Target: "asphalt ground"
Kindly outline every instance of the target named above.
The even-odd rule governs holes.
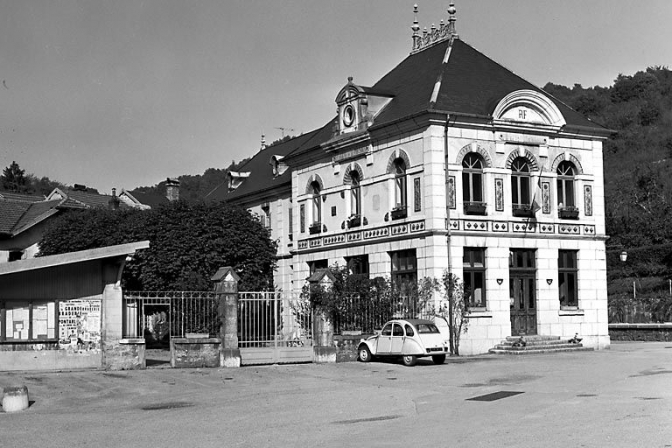
[[[611,350],[522,356],[492,356],[450,358],[441,366],[424,359],[411,369],[395,362],[281,365],[219,369],[151,369],[140,371],[0,372],[0,386],[27,385],[31,404],[27,410],[16,413],[0,413],[0,447],[398,447],[672,447],[672,343],[613,343]]]

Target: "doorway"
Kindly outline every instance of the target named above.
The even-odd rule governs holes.
[[[535,250],[512,249],[510,253],[510,258],[509,262],[510,270],[510,308],[511,330],[512,336],[537,335],[536,281]]]

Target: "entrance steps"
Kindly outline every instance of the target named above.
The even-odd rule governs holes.
[[[579,342],[573,341],[574,338],[568,339],[562,339],[558,336],[551,336],[532,335],[528,336],[509,336],[499,344],[489,350],[489,353],[507,355],[518,355],[577,351],[591,351],[594,349],[585,347]]]

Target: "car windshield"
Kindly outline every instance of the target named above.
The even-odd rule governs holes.
[[[439,331],[435,324],[418,324],[417,327],[418,333],[420,334],[439,333]]]

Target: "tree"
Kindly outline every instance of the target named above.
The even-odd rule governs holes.
[[[0,177],[3,189],[8,191],[17,192],[23,192],[25,189],[26,181],[25,174],[25,170],[22,170],[15,160],[10,165],[3,170],[3,174]]]
[[[241,278],[239,285],[241,290],[256,290],[273,289],[272,277],[277,246],[270,238],[269,231],[245,210],[222,203],[210,204],[200,203],[190,204],[180,200],[156,209],[144,211],[135,209],[117,210],[93,209],[69,212],[57,220],[44,235],[40,243],[40,256],[49,255],[144,240],[149,240],[151,247],[138,253],[126,266],[122,280],[123,286],[131,290],[209,290],[212,286],[210,279],[219,267],[231,265]]]

